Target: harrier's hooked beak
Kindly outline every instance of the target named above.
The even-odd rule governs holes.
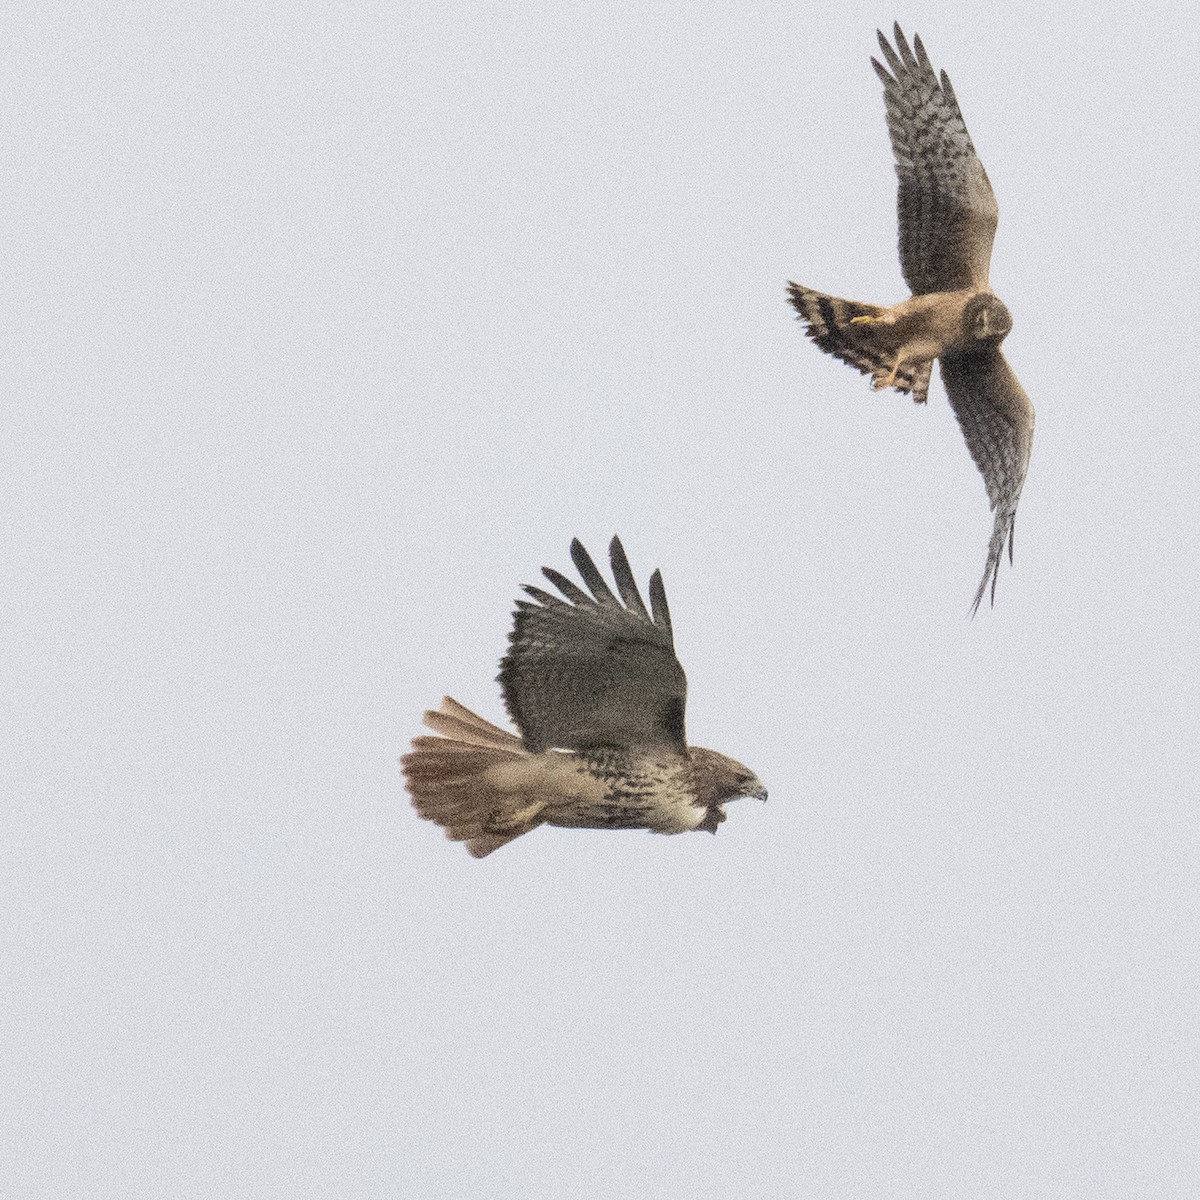
[[[766,803],[768,797],[768,792],[766,787],[756,777],[747,782],[742,794],[748,798],[757,798]]]

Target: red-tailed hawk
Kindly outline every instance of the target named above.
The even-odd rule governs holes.
[[[749,768],[715,751],[686,745],[684,726],[686,678],[674,651],[671,620],[660,572],[651,575],[648,612],[619,539],[611,540],[610,560],[619,600],[578,540],[572,542],[570,554],[590,594],[553,568],[542,571],[566,600],[531,585],[524,588],[532,600],[518,600],[509,646],[498,677],[508,711],[521,732],[520,737],[495,726],[446,696],[439,710],[424,713],[424,723],[442,737],[418,736],[401,761],[413,803],[420,815],[443,826],[449,838],[466,842],[469,853],[480,858],[541,824],[574,828],[643,829],[666,834],[715,829],[725,819],[724,802],[743,796],[767,799],[766,789]]]
[[[894,50],[881,33],[877,35],[887,67],[872,57],[872,64],[883,83],[887,120],[899,179],[898,210],[900,267],[913,297],[889,308],[845,300],[790,283],[789,297],[819,347],[872,377],[872,387],[910,392],[918,404],[926,401],[933,359],[940,359],[943,382],[970,452],[983,477],[995,518],[984,575],[970,613],[975,614],[990,581],[992,602],[1006,538],[1011,562],[1014,518],[1029,462],[1034,428],[1034,409],[999,348],[1013,323],[1007,307],[989,290],[988,271],[999,211],[988,177],[975,152],[947,74],[936,75],[919,37],[909,46],[897,24]]]

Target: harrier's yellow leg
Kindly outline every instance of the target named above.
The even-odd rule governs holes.
[[[877,374],[873,376],[871,384],[872,390],[883,390],[895,386],[897,374],[904,364],[903,359],[897,358],[891,370],[886,376],[882,377]]]

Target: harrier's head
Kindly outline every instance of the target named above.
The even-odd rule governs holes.
[[[998,298],[989,293],[982,293],[971,298],[963,309],[963,327],[966,338],[971,341],[990,341],[998,343],[1009,333],[1012,327],[1012,319],[1009,310]]]

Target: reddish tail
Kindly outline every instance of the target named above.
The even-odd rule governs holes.
[[[501,764],[512,763],[528,756],[519,738],[480,717],[446,696],[439,710],[424,713],[424,723],[442,737],[420,736],[413,739],[413,750],[400,759],[413,803],[420,815],[441,825],[450,839],[464,841],[473,857],[483,857],[537,825],[536,820],[513,830],[511,824],[520,797],[497,788],[487,777],[489,769]]]

